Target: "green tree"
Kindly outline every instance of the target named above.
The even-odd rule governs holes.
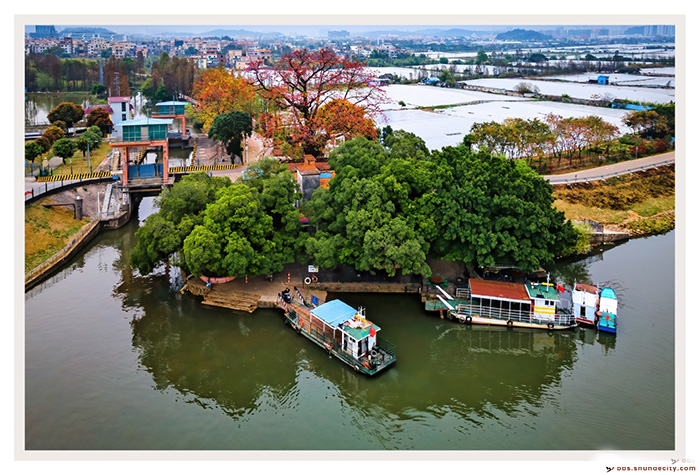
[[[252,119],[248,113],[236,111],[217,115],[208,133],[209,138],[220,142],[224,145],[226,150],[230,157],[238,156],[242,156],[242,142],[244,138],[251,135],[252,131]]]
[[[66,128],[71,128],[74,124],[82,119],[84,114],[84,109],[79,105],[69,102],[62,102],[51,111],[47,115],[48,120],[52,123],[60,120],[66,123]]]
[[[73,156],[77,149],[77,145],[73,140],[66,138],[61,138],[54,143],[52,148],[55,155],[61,157],[64,164],[65,164],[67,159]]]
[[[243,184],[234,184],[217,192],[216,201],[208,205],[203,213],[202,224],[196,226],[184,241],[183,256],[188,269],[195,275],[228,276],[243,276],[249,274],[266,274],[282,269],[274,263],[275,245],[272,239],[274,232],[272,217],[265,213],[256,189]]]
[[[181,255],[184,240],[191,233],[195,226],[202,223],[201,214],[209,203],[214,202],[217,191],[231,184],[230,180],[225,177],[209,177],[206,173],[202,172],[185,176],[181,181],[175,183],[173,187],[164,191],[156,198],[155,205],[159,211],[149,216],[136,233],[137,242],[131,252],[130,263],[143,275],[150,273],[159,265],[165,262],[172,255]]]
[[[102,84],[96,83],[94,83],[90,85],[90,93],[93,95],[102,95],[106,93],[106,87]]]
[[[477,52],[477,55],[475,59],[475,63],[478,64],[483,64],[487,62],[488,62],[489,58],[485,51],[481,50]]]
[[[480,267],[502,264],[513,265],[525,270],[532,270],[552,263],[555,257],[560,255],[576,241],[576,235],[571,222],[565,220],[564,214],[553,208],[552,186],[521,160],[511,160],[484,152],[472,153],[464,146],[446,148],[433,154],[431,158],[438,168],[434,177],[436,194],[437,238],[433,244],[435,253],[441,258],[462,261],[470,265]]]
[[[307,207],[311,222],[319,231],[307,240],[306,249],[315,264],[325,268],[333,268],[340,264],[349,265],[360,271],[385,272],[392,277],[396,272],[430,274],[426,261],[429,245],[417,226],[416,210],[420,208],[416,203],[417,198],[424,190],[420,189],[420,173],[415,172],[428,162],[409,157],[399,156],[393,159],[381,145],[361,137],[345,143],[332,152],[328,163],[337,172],[328,189],[318,189]],[[394,131],[392,140],[399,142]]]
[[[85,157],[88,149],[88,140],[83,136],[76,138],[75,140],[76,146],[79,151],[81,151],[83,157]]]
[[[39,156],[44,153],[44,149],[40,144],[35,141],[30,141],[25,143],[25,160],[32,162]]]

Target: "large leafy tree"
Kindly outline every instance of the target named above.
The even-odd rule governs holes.
[[[203,172],[186,176],[171,188],[166,190],[155,200],[155,204],[160,210],[148,217],[136,233],[137,243],[133,249],[130,258],[131,265],[137,268],[141,274],[147,274],[174,254],[181,253],[184,240],[197,224],[201,224],[202,220],[200,214],[208,204],[214,201],[217,190],[231,184],[230,179],[223,177],[209,177]]]
[[[275,268],[273,257],[275,253],[275,244],[272,239],[274,232],[272,217],[265,213],[256,189],[243,184],[234,184],[219,191],[215,202],[209,204],[203,213],[202,224],[196,226],[183,242],[183,257],[188,269],[196,275],[206,274],[216,276],[241,276],[249,274],[260,274],[274,272]]]
[[[203,71],[192,86],[193,98],[197,101],[196,114],[198,121],[202,123],[204,130],[209,130],[217,116],[221,114],[237,111],[248,113],[251,117],[255,117],[257,109],[255,90],[244,78],[233,75],[221,68],[213,68]]]
[[[222,142],[225,147],[227,152],[231,157],[237,156],[242,156],[242,142],[244,138],[250,136],[252,132],[252,119],[248,113],[236,111],[220,114],[215,118],[207,136],[211,139]]]
[[[232,185],[228,178],[209,177],[204,173],[189,175],[159,196],[156,201],[159,211],[148,217],[136,234],[138,241],[132,252],[131,263],[143,274],[149,273],[172,255],[176,256],[176,263],[195,275],[224,276],[240,276],[248,274],[263,274],[280,271],[283,265],[294,261],[304,247],[304,238],[299,221],[299,212],[294,203],[301,197],[291,173],[282,169],[280,163],[270,160],[264,160],[259,163],[259,175]]]
[[[283,114],[283,121],[265,121],[276,128],[264,131],[270,136],[276,136],[279,128],[283,128],[287,137],[293,144],[302,146],[304,152],[316,156],[320,155],[327,139],[323,121],[319,120],[318,114],[323,106],[335,99],[342,99],[362,109],[369,115],[378,113],[378,106],[384,97],[383,91],[376,81],[374,74],[359,61],[346,57],[339,57],[332,49],[322,48],[317,50],[297,49],[283,56],[269,67],[261,61],[251,63],[249,70],[253,75],[254,83],[264,98]]]
[[[274,253],[274,271],[282,270],[280,265],[293,262],[297,258],[303,259],[304,246],[308,235],[301,230],[299,209],[296,205],[302,196],[294,177],[278,160],[264,159],[256,163],[258,174],[254,174],[247,181],[248,186],[254,187],[260,194],[260,200],[264,210],[273,219],[273,227],[275,231],[272,239],[275,244]]]
[[[67,128],[71,128],[74,124],[82,119],[84,114],[84,110],[82,106],[69,102],[62,102],[51,111],[48,113],[47,117],[51,123],[55,123],[57,121],[63,121]]]
[[[318,132],[323,142],[327,142],[332,136],[340,136],[348,140],[359,136],[363,136],[372,140],[377,137],[377,131],[373,120],[367,116],[367,112],[364,108],[354,104],[346,99],[335,99],[323,105],[319,110],[318,117],[321,126]]]
[[[420,193],[412,177],[404,181],[407,176],[401,172],[422,168],[420,161],[414,158],[404,158],[390,159],[388,152],[379,144],[361,137],[344,144],[334,151],[329,158],[329,165],[336,170],[336,176],[330,183],[329,190],[317,189],[309,206],[312,222],[320,230],[307,240],[306,249],[316,265],[332,269],[340,264],[350,265],[358,270],[374,272],[382,271],[393,277],[397,272],[427,274],[429,270],[426,261],[429,244],[419,230],[415,216],[415,201]]]
[[[434,176],[436,195],[437,237],[433,243],[433,249],[436,255],[449,260],[459,260],[471,265],[480,267],[506,263],[528,270],[552,263],[555,257],[562,254],[576,239],[572,224],[564,219],[564,214],[552,207],[554,199],[551,186],[522,160],[511,160],[482,151],[474,154],[464,146],[445,148],[441,151],[433,153],[431,160],[438,168]]]

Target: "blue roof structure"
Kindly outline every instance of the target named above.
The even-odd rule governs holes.
[[[185,101],[167,101],[165,102],[160,102],[155,105],[158,106],[162,106],[181,105],[186,105],[189,103]]]
[[[137,126],[160,125],[168,125],[173,123],[173,119],[165,119],[147,118],[142,119],[134,119],[130,120],[122,121],[114,126]]]
[[[616,295],[613,289],[607,287],[602,289],[600,296],[603,298],[607,298],[616,299]]]
[[[325,303],[311,310],[311,313],[318,318],[322,320],[327,324],[333,327],[339,326],[354,317],[357,312],[356,309],[340,300],[336,299]]]

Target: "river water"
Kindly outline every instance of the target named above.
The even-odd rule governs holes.
[[[397,363],[372,379],[358,374],[285,326],[278,311],[262,309],[250,314],[202,306],[194,296],[181,294],[177,269],[162,268],[145,278],[130,269],[127,262],[137,226],[151,210],[152,199],[143,199],[138,218],[120,230],[102,233],[62,271],[25,295],[25,450],[220,450],[673,450],[675,446],[674,313],[674,233],[634,240],[584,259],[562,262],[548,270],[566,281],[607,281],[616,288],[621,302],[619,332],[615,337],[588,329],[554,333],[461,325],[424,312],[417,295],[339,294],[348,304],[366,306],[368,317],[382,327],[383,336],[396,345]]]

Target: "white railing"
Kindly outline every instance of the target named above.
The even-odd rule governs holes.
[[[457,306],[456,316],[489,318],[507,321],[510,320],[516,323],[527,323],[546,324],[550,322],[554,323],[555,325],[568,326],[573,318],[571,314],[561,312],[552,316],[554,318],[535,316],[531,311],[507,310],[469,304],[461,304]]]

